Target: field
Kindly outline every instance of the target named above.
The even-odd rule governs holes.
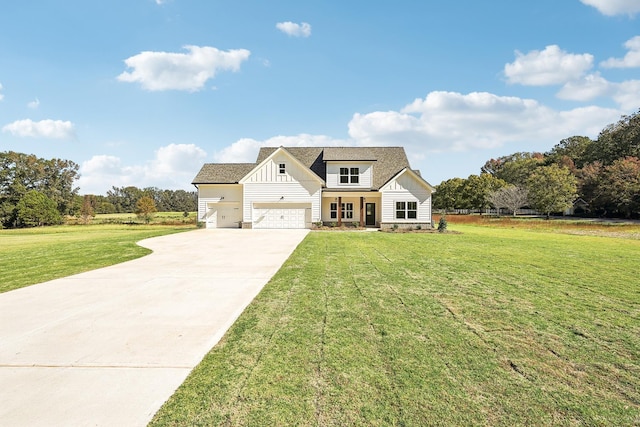
[[[640,227],[609,228],[554,222],[494,221],[490,224],[463,224],[450,217],[449,228],[461,233],[402,233],[312,232],[226,334],[158,413],[151,424],[155,426],[264,425],[379,426],[383,425],[494,426],[555,425],[623,426],[640,425],[640,286],[637,275],[640,243],[636,236]]]
[[[136,242],[146,238],[193,229],[193,225],[165,226],[153,225],[92,225],[44,227],[8,230],[0,230],[0,293],[30,285],[130,260],[149,254],[149,250],[137,245]]]

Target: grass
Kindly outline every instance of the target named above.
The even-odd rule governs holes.
[[[640,425],[640,287],[637,276],[640,241],[635,239],[563,234],[548,230],[449,224],[462,234],[339,233],[317,232],[309,235],[223,338],[154,417],[151,426],[275,425],[366,426],[398,425],[481,426],[568,425]]]
[[[114,225],[90,225],[86,226],[64,226],[6,230],[0,230],[0,293],[58,278],[111,265],[140,257],[149,253],[148,249],[139,246],[135,243],[143,239],[177,232],[194,228],[183,226],[172,226],[142,225],[136,226]]]

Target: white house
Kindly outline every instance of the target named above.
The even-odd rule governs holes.
[[[419,172],[410,168],[404,149],[398,147],[262,147],[255,163],[205,164],[192,182],[198,189],[198,220],[206,223],[206,228],[309,228],[314,224],[331,224],[356,223],[369,227],[432,227],[431,198],[434,188],[422,178]]]

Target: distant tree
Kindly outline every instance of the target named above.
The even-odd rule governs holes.
[[[538,167],[531,175],[527,181],[527,187],[530,204],[537,210],[546,214],[548,219],[553,212],[561,212],[571,207],[577,196],[577,179],[568,169],[554,164],[554,165]]]
[[[619,159],[627,157],[640,157],[640,111],[630,116],[623,116],[617,123],[609,125],[602,130],[597,139],[590,148],[589,153],[590,161],[601,161],[606,167]]]
[[[544,157],[541,153],[533,152],[519,152],[487,161],[481,169],[483,173],[487,173],[504,181],[509,184],[523,186],[530,175],[537,167],[543,164]]]
[[[635,214],[640,213],[640,159],[633,157],[615,160],[612,165],[606,167],[604,171],[604,176],[601,182],[601,189],[599,193],[604,195],[615,206],[617,210],[627,218]]]
[[[493,192],[507,185],[507,183],[500,179],[488,173],[484,173],[480,175],[470,175],[463,185],[462,192],[466,207],[473,209],[483,210],[488,208],[492,205],[488,198]]]
[[[464,196],[463,191],[465,180],[460,178],[453,178],[442,182],[436,186],[436,191],[433,195],[433,199],[432,201],[434,209],[440,209],[449,210],[457,208],[462,208],[464,203],[463,200]]]
[[[89,195],[85,195],[83,198],[83,202],[79,212],[81,220],[84,224],[88,224],[93,217],[95,217],[95,211],[94,207],[95,201],[95,196]]]
[[[135,212],[138,217],[142,219],[147,223],[149,223],[157,211],[154,200],[148,196],[142,196],[136,204]]]
[[[503,187],[493,192],[489,196],[489,201],[497,208],[499,213],[500,208],[505,208],[512,212],[512,216],[516,216],[517,210],[527,205],[528,203],[528,192],[526,188],[513,185],[508,185],[510,186]]]
[[[55,224],[61,223],[61,216],[54,201],[43,193],[36,190],[31,190],[24,195],[17,204],[16,208],[18,221],[19,225],[28,227]]]
[[[604,167],[601,162],[597,161],[586,165],[577,173],[578,181],[578,191],[583,200],[588,203],[590,211],[595,212],[599,211],[605,214],[611,207],[606,206],[609,202],[608,197],[603,192],[604,189],[602,185],[604,177]]]
[[[548,164],[555,163],[564,166],[568,166],[570,170],[574,168],[569,166],[567,158],[568,160],[569,158],[575,169],[581,169],[589,161],[589,157],[588,157],[594,141],[585,136],[574,136],[562,140],[556,145],[549,152],[545,153],[545,159]]]

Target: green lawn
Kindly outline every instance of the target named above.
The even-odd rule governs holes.
[[[0,293],[30,285],[134,259],[150,253],[148,249],[138,246],[136,242],[146,238],[192,229],[194,226],[189,227],[104,225],[90,225],[86,226],[65,226],[7,230],[0,230]]]
[[[158,413],[150,425],[210,426],[215,425],[412,426],[435,425],[441,426],[594,425],[609,426],[640,425],[640,282],[638,275],[640,240],[512,229],[449,225],[463,234],[425,234],[312,232],[222,339]]]

